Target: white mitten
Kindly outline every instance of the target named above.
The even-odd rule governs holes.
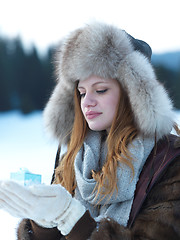
[[[24,218],[28,218],[34,220],[38,224],[44,227],[49,228],[56,227],[65,235],[69,233],[75,224],[81,217],[85,212],[85,207],[78,201],[73,198],[65,188],[60,185],[36,185],[29,187],[25,187],[13,181],[2,181],[0,184],[0,206],[12,215],[16,217]]]

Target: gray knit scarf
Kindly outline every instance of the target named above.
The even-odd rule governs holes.
[[[105,163],[105,159],[107,150],[105,144],[105,142],[100,132],[89,131],[88,135],[86,137],[83,145],[77,155],[75,159],[75,174],[77,182],[77,186],[75,192],[75,198],[79,200],[90,212],[92,217],[94,217],[96,221],[100,221],[103,218],[112,218],[120,224],[126,227],[129,218],[131,207],[133,202],[134,194],[139,177],[139,175],[146,160],[151,151],[154,146],[154,140],[151,138],[144,138],[140,136],[136,137],[130,145],[129,143],[128,149],[133,157],[134,177],[132,179],[132,172],[130,168],[124,164],[118,167],[117,172],[118,181],[117,184],[118,189],[118,193],[115,191],[109,201],[109,197],[104,198],[99,204],[96,204],[100,198],[95,199],[96,193],[97,192],[93,192],[96,182],[92,177],[92,170],[99,171]]]

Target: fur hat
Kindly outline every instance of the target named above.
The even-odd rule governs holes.
[[[45,124],[48,131],[62,143],[68,140],[64,137],[71,131],[74,119],[74,105],[73,100],[75,84],[77,80],[85,79],[91,75],[96,75],[105,78],[117,79],[128,94],[137,127],[144,136],[152,136],[156,133],[159,138],[169,133],[172,128],[174,115],[172,109],[172,104],[165,89],[157,80],[150,62],[151,52],[149,45],[142,41],[135,39],[124,31],[114,26],[96,22],[92,24],[87,25],[72,32],[67,37],[63,39],[57,52],[56,60],[57,68],[57,84],[45,108],[44,113]]]

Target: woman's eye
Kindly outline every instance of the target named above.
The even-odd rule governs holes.
[[[101,94],[107,92],[108,89],[103,89],[105,90],[97,90],[96,92]]]
[[[80,93],[80,98],[85,97],[85,93]]]

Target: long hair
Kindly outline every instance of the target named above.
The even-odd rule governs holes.
[[[132,162],[133,160],[131,157],[127,147],[130,142],[137,136],[138,132],[134,122],[134,119],[128,97],[125,91],[119,83],[120,87],[120,97],[115,116],[113,120],[112,125],[106,140],[107,144],[107,151],[106,162],[102,168],[100,172],[92,171],[92,176],[97,182],[95,189],[93,189],[97,191],[96,197],[99,193],[104,198],[109,194],[113,194],[114,190],[117,189],[117,168],[119,164],[123,167],[123,164],[125,164],[131,168],[133,178],[134,171]],[[65,187],[72,195],[76,186],[76,182],[74,168],[74,162],[76,155],[80,149],[82,145],[87,132],[89,128],[84,117],[80,107],[80,98],[79,93],[75,87],[74,101],[75,105],[75,117],[72,131],[69,144],[68,145],[68,149],[66,155],[62,159],[59,165],[56,169],[55,175],[55,179],[54,183],[59,183]]]

